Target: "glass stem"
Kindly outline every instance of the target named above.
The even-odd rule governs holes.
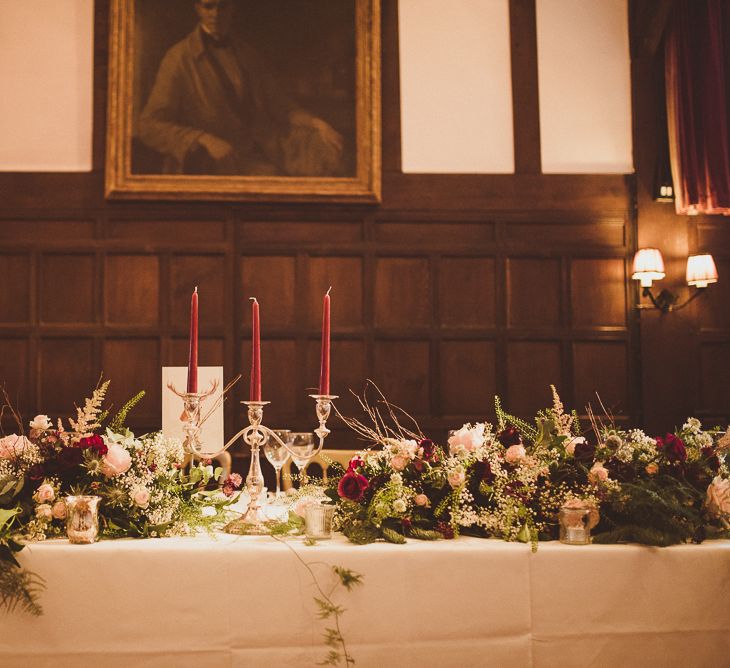
[[[280,486],[281,468],[278,467],[275,469],[276,473],[276,496],[277,500],[280,496],[281,492]]]

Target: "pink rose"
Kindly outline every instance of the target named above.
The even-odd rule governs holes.
[[[484,424],[479,424],[474,427],[470,427],[470,425],[465,425],[460,429],[454,432],[448,439],[449,453],[455,455],[474,452],[476,448],[480,446],[484,443],[485,437],[484,433],[485,429]]]
[[[605,468],[601,462],[595,462],[588,474],[589,481],[595,484],[606,481],[609,476],[609,471]]]
[[[146,488],[142,487],[138,487],[133,490],[132,495],[132,500],[138,507],[143,508],[147,508],[149,505],[150,497],[150,493]]]
[[[465,481],[465,473],[463,468],[462,469],[461,465],[448,474],[447,479],[452,488],[456,488],[462,485]]]
[[[706,506],[711,515],[718,518],[730,514],[730,480],[724,479],[717,475],[707,489],[706,502]]]
[[[294,506],[293,510],[298,516],[303,518],[305,517],[307,508],[315,505],[319,505],[319,502],[315,499],[309,496],[305,496],[298,500]]]
[[[15,434],[11,434],[0,439],[0,458],[5,459],[14,459],[21,456],[24,452],[24,451],[32,446],[31,442],[26,437]]]
[[[53,488],[49,483],[45,483],[40,485],[33,497],[38,503],[46,503],[52,501],[55,497],[55,493]]]
[[[67,511],[65,502],[61,501],[57,501],[52,507],[52,516],[56,519],[62,520],[65,519]]]
[[[513,464],[517,462],[525,459],[526,455],[526,450],[522,444],[516,444],[508,447],[505,453],[505,460],[508,462]]]
[[[53,517],[51,505],[47,504],[42,504],[36,507],[35,514],[38,519],[46,521],[50,521]]]
[[[574,437],[567,441],[564,447],[567,454],[571,456],[574,456],[576,445],[585,443],[586,439],[581,436],[577,437]]]
[[[114,477],[122,474],[129,470],[132,462],[130,453],[123,447],[117,444],[113,444],[108,447],[108,451],[102,460],[102,465],[101,469],[103,474],[108,478]]]
[[[428,505],[429,501],[428,497],[424,494],[417,494],[414,498],[414,503],[418,506],[424,507]]]
[[[400,455],[396,455],[391,459],[390,463],[392,468],[396,471],[403,471],[408,464],[408,460],[404,457]]]
[[[650,462],[645,468],[645,470],[648,475],[652,475],[652,476],[658,473],[659,467],[657,463],[653,462]]]

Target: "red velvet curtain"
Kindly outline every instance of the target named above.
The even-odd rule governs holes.
[[[670,151],[676,210],[678,214],[708,213],[730,215],[730,121],[728,105],[730,98],[730,3],[725,0],[677,0],[667,30],[665,44],[665,68],[667,113]]]

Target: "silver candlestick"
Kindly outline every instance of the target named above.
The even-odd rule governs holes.
[[[262,535],[270,532],[261,515],[259,499],[264,483],[260,465],[260,449],[269,439],[273,439],[292,455],[299,457],[274,431],[262,424],[264,407],[271,402],[265,401],[242,401],[247,407],[249,425],[241,430],[226,443],[223,450],[227,449],[240,437],[251,447],[251,459],[249,471],[246,480],[246,488],[250,498],[249,507],[242,517],[231,522],[224,528],[225,532],[235,534]],[[338,397],[334,395],[309,395],[316,400],[316,413],[319,426],[314,432],[319,438],[319,446],[305,459],[310,460],[322,450],[325,439],[331,431],[325,426],[331,411],[332,401]]]
[[[178,392],[172,383],[168,383],[168,388],[175,394],[183,399],[183,411],[179,419],[183,422],[183,430],[184,434],[183,445],[185,453],[200,459],[208,459],[215,456],[201,451],[202,444],[201,431],[201,413],[202,405],[206,398],[215,393],[218,387],[218,382],[215,378],[207,391],[202,393],[184,392]]]

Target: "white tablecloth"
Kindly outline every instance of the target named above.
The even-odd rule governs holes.
[[[347,609],[342,619],[343,632],[358,668],[395,666],[399,668],[511,666],[713,667],[730,665],[730,540],[659,549],[634,546],[567,546],[556,543],[541,544],[536,555],[526,545],[468,538],[434,543],[411,541],[406,545],[375,544],[358,548],[337,537],[310,548],[297,539],[290,542],[306,561],[340,565],[364,573],[364,584],[350,593],[339,591],[333,597]],[[220,537],[109,541],[77,547],[61,540],[32,545],[21,553],[21,561],[48,581],[43,597],[44,617],[0,613],[0,665],[9,667],[50,666],[225,668],[244,666],[313,666],[326,655],[321,635],[326,623],[317,619],[309,575],[288,548],[267,537]],[[329,585],[335,581],[325,565],[317,565],[321,581]]]

